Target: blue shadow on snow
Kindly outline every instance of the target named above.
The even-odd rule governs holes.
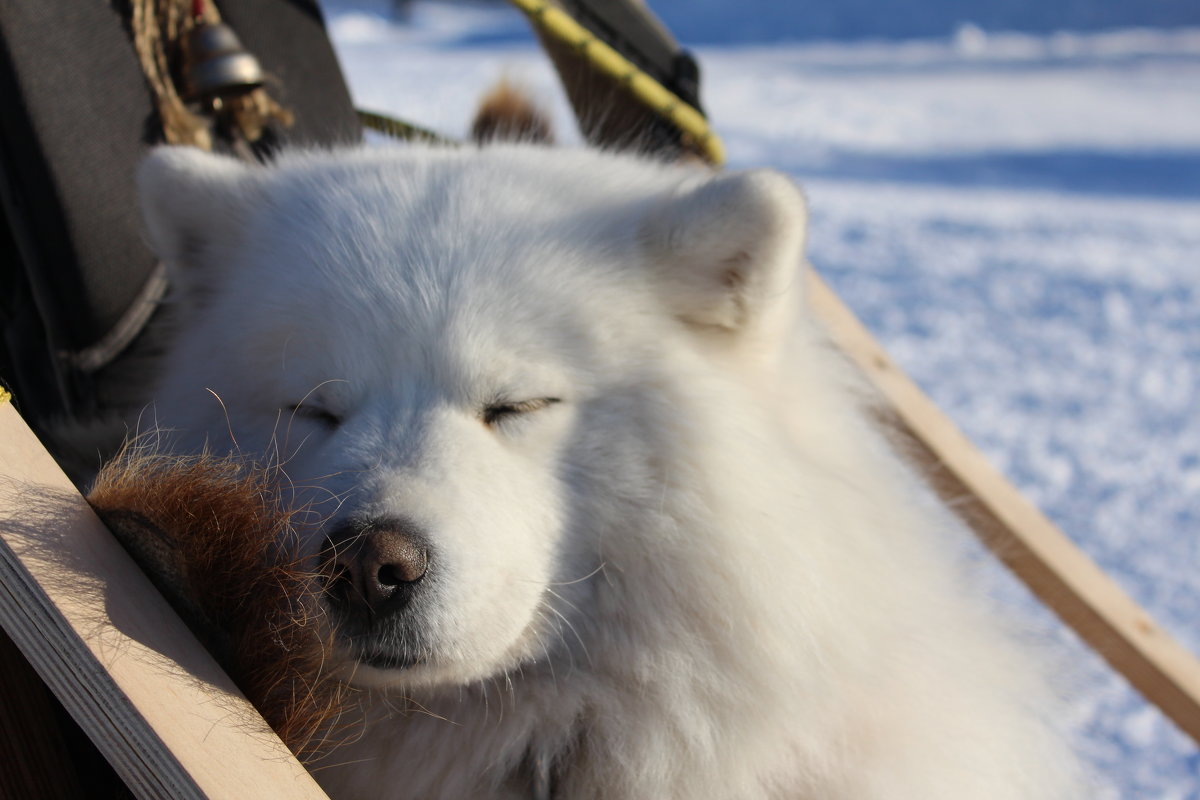
[[[1143,196],[1171,199],[1200,199],[1200,151],[1122,152],[1063,150],[1035,152],[993,152],[940,156],[910,155],[879,155],[840,153],[818,163],[796,164],[795,171],[803,176],[862,180],[871,180],[965,186],[1044,189],[1093,194]]]

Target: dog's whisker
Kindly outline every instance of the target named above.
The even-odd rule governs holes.
[[[241,452],[241,448],[234,433],[232,425],[232,420],[225,402],[215,390],[206,387],[206,391],[210,393],[217,401],[220,405],[223,413],[229,438],[234,447],[237,452]]]
[[[583,653],[589,664],[592,663],[591,655],[584,640],[573,623],[561,612],[551,604],[545,604],[545,608],[559,618],[564,626],[574,635]],[[568,648],[569,653],[573,648]],[[561,597],[555,594],[561,601]]]
[[[557,582],[550,582],[545,585],[549,586],[569,586],[584,582],[605,570],[606,562],[601,562],[597,567],[587,574],[579,578],[572,580]]]

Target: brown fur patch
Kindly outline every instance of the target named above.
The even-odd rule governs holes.
[[[496,141],[521,141],[547,145],[553,143],[553,131],[549,116],[533,102],[530,96],[503,80],[484,96],[476,113],[471,130],[472,139],[480,144]]]
[[[88,500],[271,726],[301,761],[313,761],[334,746],[340,716],[348,710],[351,690],[333,676],[333,631],[320,601],[321,587],[316,575],[305,569],[296,551],[293,521],[304,509],[289,508],[280,493],[279,471],[232,458],[162,455],[129,447],[102,470]]]

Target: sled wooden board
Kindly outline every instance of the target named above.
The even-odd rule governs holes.
[[[839,348],[858,365],[878,390],[896,417],[891,421],[904,440],[905,450],[916,458],[944,502],[958,513],[990,550],[1052,610],[1137,689],[1194,740],[1200,744],[1200,660],[1176,642],[1108,576],[990,464],[971,442],[891,360],[863,325],[815,272],[809,269],[808,298],[811,307],[825,325]]]
[[[266,724],[109,533],[9,403],[0,403],[0,622],[12,640],[137,797],[182,800],[197,798],[312,800],[327,797]]]

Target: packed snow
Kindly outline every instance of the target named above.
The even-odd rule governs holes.
[[[705,107],[726,142],[732,167],[772,166],[792,174],[806,188],[812,213],[811,259],[896,358],[1005,473],[1185,646],[1200,653],[1200,141],[1200,27],[1200,7],[1187,3],[1145,4],[1145,19],[1114,0],[1092,5],[1092,16],[1071,15],[1071,2],[985,3],[975,21],[957,18],[947,2],[925,0],[919,23],[806,19],[808,4],[695,2],[651,0],[672,28],[699,41]],[[400,20],[386,0],[326,0],[327,21],[357,103],[457,136],[464,134],[478,97],[502,75],[522,84],[551,107],[564,141],[579,140],[554,75],[519,15],[502,4],[415,2]],[[1200,751],[995,567],[1001,600],[1019,606],[1035,635],[1066,647],[1072,697],[1070,725],[1095,776],[1095,798],[1200,798]],[[980,28],[979,19],[1016,28],[1007,32]],[[1157,27],[1095,30],[1106,22]],[[851,4],[866,20],[872,0]]]

